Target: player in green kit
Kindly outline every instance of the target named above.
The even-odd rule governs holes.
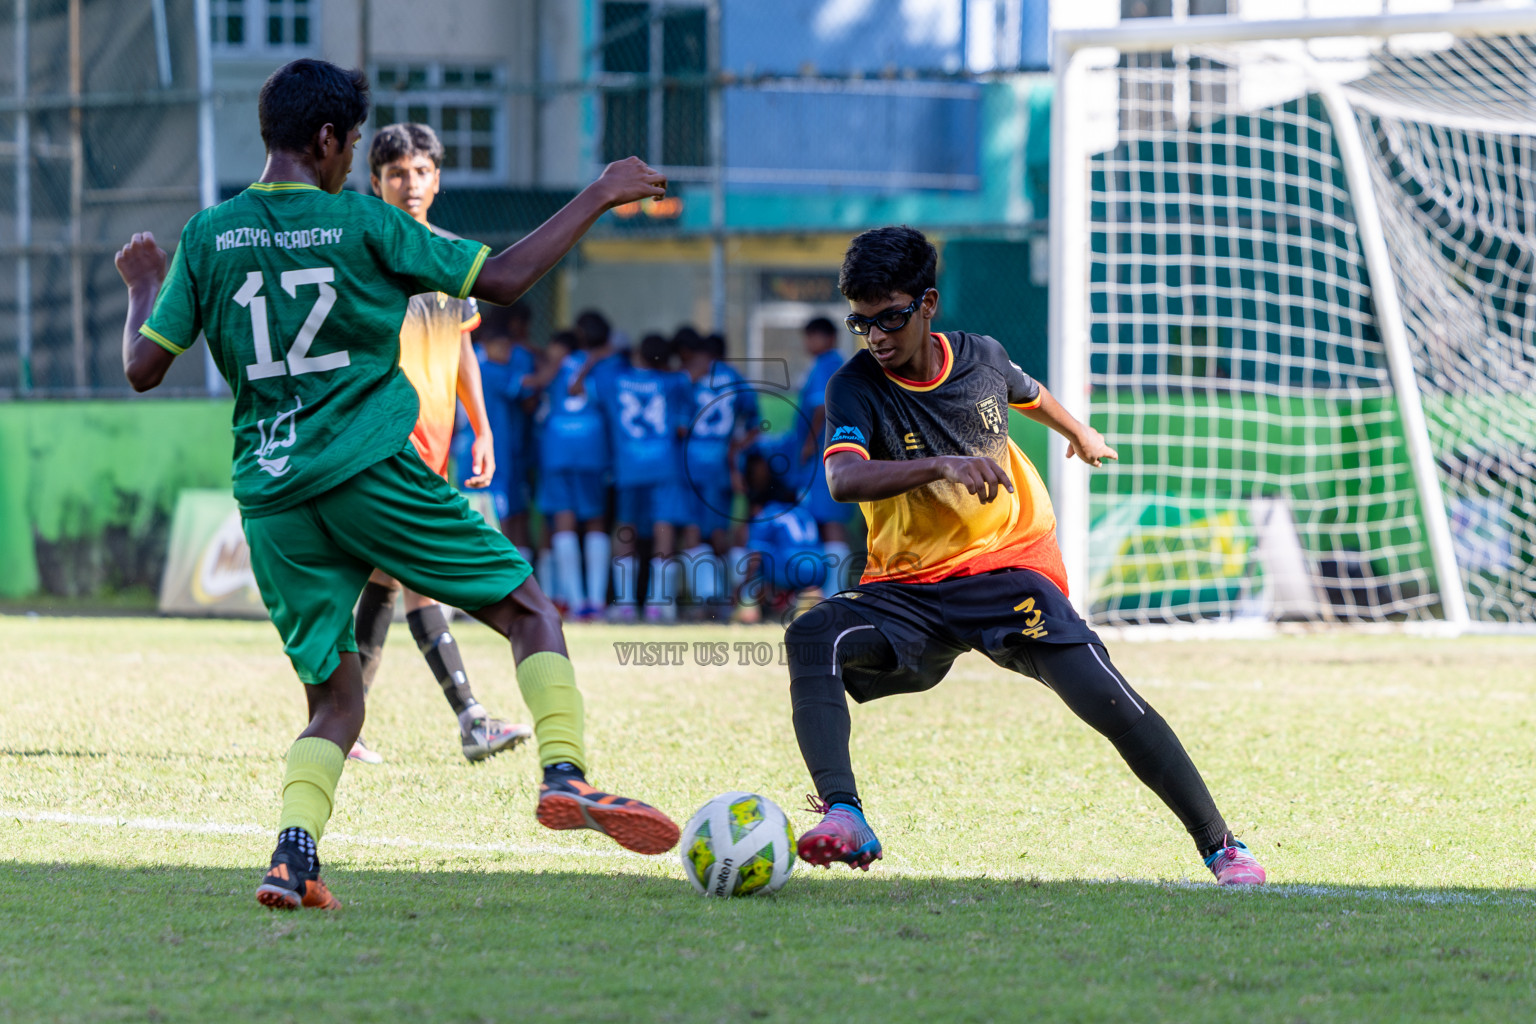
[[[608,208],[665,193],[665,178],[634,157],[614,164],[541,227],[496,257],[480,243],[442,238],[383,201],[343,190],[369,103],[363,74],[305,58],[276,70],[262,88],[258,107],[268,162],[258,183],[188,221],[167,274],[165,254],[148,234],[137,234],[115,259],[131,297],[123,344],[125,375],[138,392],[158,386],[173,360],[202,334],[234,395],[233,482],[260,592],[308,697],[310,722],[288,753],[277,847],[256,896],[270,908],[338,907],[320,877],[317,850],[346,758],[364,720],[363,686],[351,615],[358,596],[375,566],[423,595],[470,611],[510,640],[521,693],[533,716],[543,773],[536,817],[551,829],[595,828],[638,853],[661,853],[675,845],[679,829],[668,816],[644,803],[598,791],[586,782],[582,705],[556,610],[534,581],[528,563],[422,460],[408,440],[418,416],[417,395],[400,369],[399,331],[410,297],[425,291],[511,304],[559,260]]]

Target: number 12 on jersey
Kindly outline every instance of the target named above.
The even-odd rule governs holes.
[[[318,295],[284,360],[274,356],[268,322],[266,297],[260,294],[265,285],[263,274],[258,271],[248,272],[244,285],[232,296],[235,303],[249,310],[256,361],[245,367],[248,379],[253,380],[334,370],[350,365],[349,352],[341,350],[313,357],[308,354],[316,335],[336,300],[336,292],[332,285],[336,274],[331,266],[284,271],[280,276],[280,285],[288,296],[296,298],[299,286],[315,285]]]

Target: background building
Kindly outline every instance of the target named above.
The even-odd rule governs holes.
[[[871,225],[907,221],[951,238],[946,261],[996,268],[992,287],[971,277],[947,309],[955,315],[987,310],[993,286],[1012,293],[996,302],[1023,351],[1044,324],[1043,268],[1029,265],[1043,250],[1041,203],[1047,172],[1048,91],[1040,74],[1045,58],[1044,6],[1017,0],[894,2],[586,2],[469,0],[431,8],[398,0],[213,0],[211,34],[218,99],[216,162],[221,195],[233,194],[260,172],[262,152],[255,126],[254,92],[275,64],[305,52],[367,68],[376,90],[371,129],[395,119],[429,122],[443,138],[447,154],[436,218],[447,228],[497,245],[512,242],[564,202],[610,160],[635,153],[670,173],[675,199],[609,217],[570,261],[531,296],[544,331],[587,307],[600,308],[631,335],[688,322],[724,329],[736,354],[786,359],[791,378],[800,365],[798,329],[811,315],[841,313],[834,275],[848,236]],[[366,190],[366,168],[360,159],[353,185]]]
[[[0,51],[17,56],[0,74],[0,160],[16,190],[0,211],[0,391],[8,399],[112,399],[87,405],[25,401],[0,408],[0,533],[5,593],[76,592],[154,582],[170,509],[180,488],[227,484],[224,404],[167,400],[225,394],[206,357],[182,358],[154,398],[129,398],[118,354],[125,297],[109,258],[134,230],[150,229],[170,248],[190,214],[246,186],[263,167],[255,104],[260,82],[283,61],[309,54],[368,69],[376,93],[367,133],[388,120],[426,121],[442,135],[447,155],[435,219],[463,235],[504,246],[542,221],[615,157],[636,153],[667,170],[675,186],[668,202],[618,211],[532,293],[536,341],[586,307],[600,308],[629,335],[691,323],[724,329],[732,354],[766,358],[788,394],[802,366],[799,329],[810,316],[844,312],[834,279],[847,238],[868,226],[901,221],[927,229],[942,247],[946,320],[998,334],[1030,367],[1044,368],[1044,191],[1049,167],[1045,6],[1017,0],[841,0],[617,2],[613,0],[464,0],[430,5],[391,0],[18,0],[0,24]],[[352,187],[367,189],[366,160],[358,160]],[[157,459],[139,458],[144,438],[156,438]]]
[[[1050,157],[1049,31],[1140,17],[1228,14],[1256,18],[1451,8],[1451,0],[1340,0],[1332,3],[1195,0],[839,0],[457,0],[429,5],[403,0],[13,0],[0,35],[0,133],[0,415],[0,577],[0,592],[93,589],[100,581],[150,580],[159,563],[168,513],[178,487],[225,485],[224,406],[165,400],[223,395],[223,384],[202,356],[180,359],[154,400],[129,398],[118,351],[125,298],[109,257],[134,230],[150,229],[169,247],[191,213],[241,189],[262,171],[255,105],[260,82],[283,61],[310,54],[369,70],[376,104],[366,132],[390,120],[426,121],[442,135],[447,155],[435,219],[463,235],[504,246],[541,222],[613,158],[635,152],[667,170],[675,186],[669,201],[617,211],[531,293],[537,340],[591,306],[632,336],[685,323],[724,329],[732,355],[767,359],[788,394],[801,368],[799,329],[810,316],[843,312],[834,277],[849,236],[879,223],[912,223],[941,245],[942,324],[990,332],[1048,384],[1046,221]],[[1024,423],[1015,436],[1048,473],[1043,435]],[[157,438],[158,460],[129,457],[143,437]],[[88,406],[11,399],[113,399]],[[367,189],[366,160],[358,159],[352,187]],[[1177,64],[1175,52],[1136,58]]]

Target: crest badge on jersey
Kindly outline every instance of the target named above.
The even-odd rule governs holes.
[[[292,410],[280,413],[271,420],[271,429],[267,427],[268,419],[260,419],[257,424],[261,442],[255,453],[258,468],[275,478],[285,475],[290,468],[288,455],[275,456],[275,452],[279,449],[292,447],[297,441],[296,418],[303,406],[300,397],[294,396],[295,405]],[[287,438],[280,437],[280,431],[286,424]]]
[[[989,431],[995,433],[1002,433],[1006,431],[1006,417],[1001,404],[995,395],[986,398],[976,403],[976,408],[985,428]]]

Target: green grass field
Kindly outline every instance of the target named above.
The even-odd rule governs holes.
[[[1267,640],[1112,645],[1119,666],[1178,729],[1231,822],[1268,867],[1272,884],[1261,891],[1216,891],[1174,818],[1144,792],[1106,744],[1041,687],[968,655],[938,690],[854,709],[855,767],[888,856],[868,874],[799,870],[777,896],[721,902],[694,895],[675,858],[628,855],[597,834],[548,832],[534,822],[535,756],[525,749],[476,767],[463,762],[452,717],[403,627],[393,633],[365,732],[388,762],[348,768],[321,852],[340,913],[272,914],[252,899],[272,843],[284,751],[303,721],[303,698],[268,624],[7,617],[0,627],[0,1021],[903,1021],[1512,1021],[1536,1014],[1536,849],[1529,826],[1536,771],[1536,638],[1461,639],[1328,635]],[[713,794],[738,787],[771,795],[802,829],[817,819],[796,810],[808,785],[790,729],[785,669],[621,666],[612,643],[632,639],[778,641],[775,629],[575,627],[569,634],[587,704],[594,781],[653,801],[681,820]],[[457,627],[476,689],[492,710],[523,713],[503,642],[472,622]]]

